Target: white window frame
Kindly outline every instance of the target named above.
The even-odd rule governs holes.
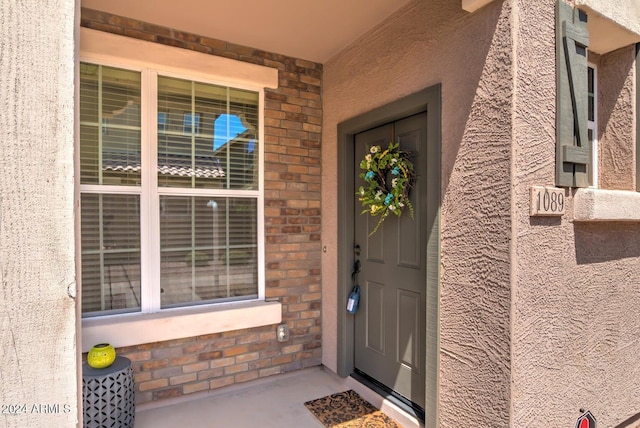
[[[157,76],[159,75],[254,91],[259,94],[259,166],[259,191],[225,189],[213,192],[208,189],[157,188],[157,169],[143,167],[142,186],[129,188],[100,185],[81,185],[79,181],[79,150],[76,150],[76,193],[79,202],[80,190],[84,193],[121,193],[141,195],[141,224],[141,244],[156,251],[159,247],[159,235],[150,231],[159,230],[159,195],[192,195],[217,193],[222,197],[251,197],[257,199],[258,267],[258,299],[254,300],[160,309],[160,267],[153,268],[150,257],[141,255],[141,312],[99,316],[82,319],[82,350],[86,351],[96,343],[107,342],[119,347],[279,323],[281,319],[281,303],[265,301],[264,214],[264,88],[277,88],[279,73],[276,69],[149,42],[82,28],[80,35],[80,61],[143,72],[141,113],[142,165],[155,165],[157,146],[149,142],[157,140]],[[81,261],[80,236],[76,235],[76,258]],[[77,207],[76,218],[80,218]]]
[[[598,76],[597,65],[588,62],[587,67],[593,69],[594,86],[593,90],[594,102],[594,121],[587,120],[587,129],[592,131],[593,139],[591,142],[592,160],[591,166],[592,170],[592,188],[598,188],[598,173],[599,169],[598,167],[599,163],[598,152],[598,108]]]

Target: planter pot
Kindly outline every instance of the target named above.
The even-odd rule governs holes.
[[[115,361],[116,357],[116,352],[113,346],[106,343],[101,343],[103,344],[98,344],[92,347],[87,356],[87,363],[90,367],[98,369],[109,367]]]

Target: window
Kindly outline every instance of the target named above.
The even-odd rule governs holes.
[[[260,220],[262,196],[260,187],[259,130],[260,93],[254,90],[232,87],[179,77],[148,68],[128,69],[100,63],[81,62],[80,69],[80,191],[82,310],[84,317],[136,312],[148,313],[172,308],[260,298],[263,294],[258,265],[261,257]]]
[[[589,64],[587,68],[587,86],[588,90],[587,97],[588,111],[587,120],[588,140],[589,140],[592,153],[591,171],[592,177],[592,187],[598,187],[598,150],[597,127],[597,78],[596,69],[594,65]]]

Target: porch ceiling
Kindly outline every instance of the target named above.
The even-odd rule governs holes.
[[[411,0],[316,0],[312,1],[286,0],[269,1],[261,0],[136,0],[81,0],[81,5],[85,7],[226,41],[272,52],[323,63],[353,41]]]

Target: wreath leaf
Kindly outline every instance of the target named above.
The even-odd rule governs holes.
[[[382,152],[380,146],[372,146],[359,165],[363,172],[358,175],[367,183],[359,187],[356,193],[364,209],[361,214],[367,213],[375,217],[380,216],[379,221],[369,236],[373,235],[384,221],[388,215],[392,213],[399,217],[405,208],[408,208],[411,218],[414,218],[414,210],[409,198],[409,194],[414,182],[415,176],[414,166],[409,157],[409,153],[399,150],[399,143],[390,142],[388,148]]]

